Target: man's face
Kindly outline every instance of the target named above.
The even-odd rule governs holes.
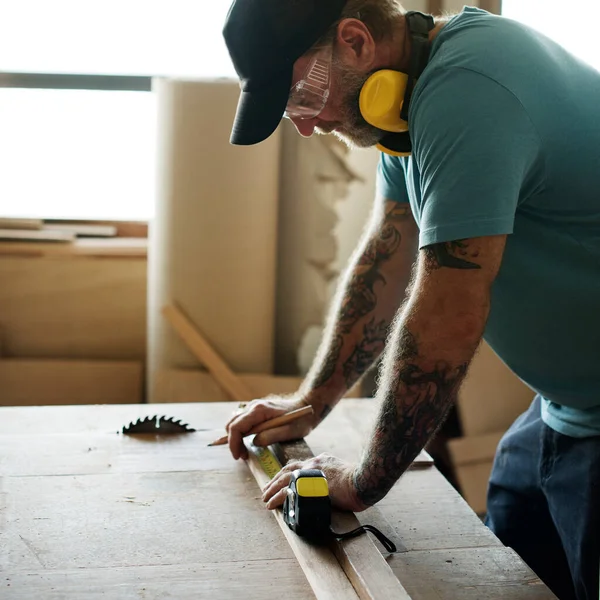
[[[350,147],[367,147],[374,146],[386,132],[368,124],[360,112],[359,105],[359,96],[363,85],[372,73],[362,73],[345,65],[334,57],[332,67],[330,93],[327,103],[322,111],[317,117],[310,119],[291,119],[299,132],[303,137],[310,137],[314,131],[320,134],[332,133]],[[300,80],[310,60],[309,56],[303,56],[295,62],[293,84]]]

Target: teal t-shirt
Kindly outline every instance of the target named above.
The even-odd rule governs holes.
[[[408,117],[414,153],[406,159],[382,155],[378,171],[378,192],[386,198],[410,204],[420,230],[420,247],[441,242],[481,236],[508,234],[502,265],[492,288],[491,309],[484,337],[505,363],[544,399],[542,417],[551,428],[570,436],[600,435],[600,73],[539,33],[519,23],[469,7],[446,24],[433,42],[430,61],[415,89]]]

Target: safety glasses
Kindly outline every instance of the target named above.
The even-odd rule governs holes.
[[[291,89],[284,117],[291,119],[311,119],[316,117],[322,112],[328,100],[330,89],[332,54],[332,46],[317,52],[311,60],[302,79],[295,84]]]

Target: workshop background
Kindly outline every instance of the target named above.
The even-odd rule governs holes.
[[[294,392],[313,359],[336,283],[368,218],[374,195],[376,150],[349,150],[330,136],[301,139],[288,121],[265,143],[245,149],[227,143],[239,91],[221,36],[221,25],[231,0],[204,2],[181,0],[106,0],[96,2],[22,0],[0,6],[0,21],[11,24],[0,37],[0,399],[0,406],[24,405],[214,401],[231,399],[174,333],[160,312],[163,306],[175,303],[255,395]],[[485,487],[497,441],[516,416],[526,408],[534,394],[483,343],[459,396],[456,411],[430,450],[443,470],[477,513],[485,513]],[[479,7],[530,23],[600,68],[600,56],[575,28],[562,28],[562,6],[555,0],[479,0]],[[464,6],[455,0],[405,0],[405,9],[457,12]],[[373,394],[373,374],[351,392],[355,397]],[[578,0],[578,9],[592,11],[592,0]]]

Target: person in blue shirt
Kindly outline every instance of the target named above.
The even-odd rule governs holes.
[[[382,499],[442,424],[482,338],[537,395],[528,411],[515,422],[499,445],[489,487],[487,523],[505,544],[514,548],[561,599],[598,599],[600,547],[600,73],[530,27],[472,8],[442,19],[406,12],[393,0],[235,0],[223,32],[242,87],[231,142],[250,145],[266,139],[286,115],[302,136],[331,132],[352,145],[381,147],[376,201],[371,222],[343,278],[318,355],[299,392],[292,397],[255,401],[227,424],[233,457],[245,456],[242,436],[258,423],[305,404],[313,405],[316,417],[261,434],[255,442],[264,444],[307,435],[386,348],[378,394],[382,410],[359,465],[351,465],[327,455],[285,467],[264,492],[269,509],[282,504],[292,469],[320,467],[327,475],[333,502],[346,510],[362,510]],[[583,16],[565,9],[565,26],[581,28],[581,35],[590,35]]]

